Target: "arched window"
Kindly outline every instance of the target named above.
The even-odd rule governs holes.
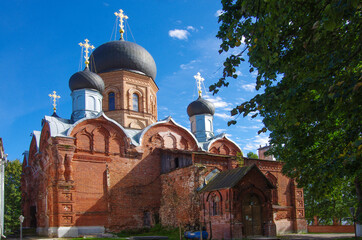
[[[209,118],[208,123],[208,129],[205,129],[212,132],[213,132],[213,127],[212,122]]]
[[[115,94],[114,92],[110,92],[108,95],[108,110],[110,111],[115,110]]]
[[[212,215],[215,216],[220,214],[220,203],[219,205],[220,200],[218,196],[216,196],[216,197],[212,199]]]
[[[219,194],[215,192],[213,192],[209,197],[209,212],[211,216],[213,216],[222,215],[221,210],[221,200]]]
[[[132,97],[132,101],[133,105],[131,106],[133,106],[133,110],[138,112],[139,110],[139,98],[138,94],[134,93]]]

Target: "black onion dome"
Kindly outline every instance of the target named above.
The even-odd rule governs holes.
[[[88,88],[89,89],[94,89],[100,92],[101,93],[104,91],[105,87],[104,82],[100,76],[92,72],[87,68],[84,70],[76,73],[72,75],[69,81],[69,88],[73,91],[75,90]]]
[[[199,98],[188,105],[187,110],[189,117],[191,117],[195,115],[204,114],[209,114],[214,115],[215,111],[215,107],[213,103],[200,97]]]
[[[138,44],[122,40],[118,40],[105,43],[95,49],[91,55],[90,60],[90,70],[96,73],[100,73],[112,71],[117,70],[128,70],[134,72],[140,73],[148,76],[155,80],[156,75],[157,71],[155,62],[153,58],[149,52]]]

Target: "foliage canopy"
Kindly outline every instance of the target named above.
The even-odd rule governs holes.
[[[362,194],[361,189],[362,163],[361,158],[362,143],[361,130],[362,95],[361,66],[362,53],[361,45],[361,3],[357,0],[312,0],[298,1],[276,0],[222,0],[223,14],[219,16],[220,27],[217,37],[221,39],[220,52],[227,52],[233,47],[238,53],[232,54],[224,61],[223,77],[209,88],[215,95],[220,88],[229,84],[229,79],[237,78],[236,70],[247,54],[250,65],[250,72],[257,71],[256,89],[262,91],[249,100],[235,107],[230,114],[234,116],[252,114],[252,118],[260,115],[263,119],[264,127],[258,133],[270,131],[271,154],[285,162],[284,173],[297,180],[300,186],[307,187],[309,191],[319,202],[328,197],[335,187],[346,181],[354,184],[359,202],[359,213],[361,213]],[[231,120],[228,125],[235,124],[237,120]]]
[[[15,161],[10,161],[7,165],[5,169],[5,210],[4,214],[5,228],[5,233],[9,233],[19,229],[19,217],[21,214],[21,192],[20,188],[21,184],[20,183],[22,168],[22,166],[19,160],[13,160]]]
[[[248,158],[258,159],[259,158],[258,155],[253,152],[248,152],[247,155]]]

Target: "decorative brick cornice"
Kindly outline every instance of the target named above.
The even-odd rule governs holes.
[[[74,145],[58,144],[56,146],[58,151],[63,151],[74,152],[76,148]]]
[[[102,163],[103,162],[110,162],[113,160],[109,157],[102,156],[86,155],[78,154],[74,154],[73,159],[73,161],[91,162],[98,162]]]

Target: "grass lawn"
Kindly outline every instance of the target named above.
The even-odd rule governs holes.
[[[178,240],[179,238],[179,230],[178,228],[174,228],[170,229],[171,228],[165,228],[160,225],[156,225],[156,226],[152,228],[148,228],[131,230],[126,230],[115,234],[116,236],[117,234],[118,238],[89,238],[87,239],[97,240],[101,240],[120,239],[126,239],[127,237],[134,236],[166,236],[171,240]],[[84,240],[84,238],[74,238],[70,240]]]
[[[160,225],[156,225],[155,227],[149,228],[140,229],[132,230],[126,230],[116,234],[119,237],[139,236],[166,236],[170,238],[168,239],[175,240],[179,239],[179,229],[177,228],[165,228]]]

